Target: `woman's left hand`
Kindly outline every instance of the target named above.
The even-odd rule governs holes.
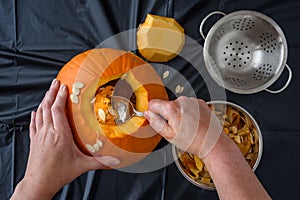
[[[66,86],[64,85],[59,86],[59,81],[54,80],[51,85],[42,102],[39,106],[36,112],[32,112],[30,127],[30,140],[31,140],[29,157],[26,171],[24,177],[18,185],[12,199],[15,199],[29,197],[32,199],[49,199],[61,188],[83,173],[92,170],[105,168],[107,165],[111,166],[119,164],[119,160],[116,158],[108,156],[104,156],[95,158],[84,154],[79,150],[74,142],[69,124],[65,112],[65,105],[68,94]],[[17,195],[21,193],[21,197]]]

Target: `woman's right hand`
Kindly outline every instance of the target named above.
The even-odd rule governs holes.
[[[191,153],[197,155],[201,158],[205,157],[212,149],[218,140],[222,132],[222,127],[219,120],[203,100],[181,96],[177,99],[173,101],[167,101],[156,99],[149,101],[149,110],[145,112],[145,116],[152,127],[154,129],[170,142],[182,149]]]
[[[204,101],[193,98],[184,97],[180,97],[174,101],[152,100],[149,103],[149,110],[145,112],[145,116],[148,120],[151,126],[165,138],[172,143],[181,149],[202,158],[215,184],[220,199],[264,199],[269,200],[270,197],[255,175],[239,149],[229,137],[224,134],[222,126],[218,118],[213,114],[208,106]]]

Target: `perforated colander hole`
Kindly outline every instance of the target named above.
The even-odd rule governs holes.
[[[243,66],[248,64],[248,63],[251,58],[251,51],[249,50],[249,46],[244,43],[237,40],[233,40],[235,41],[230,41],[223,51],[224,60],[227,66],[233,67],[234,68],[239,67],[243,67]]]
[[[272,66],[269,64],[264,64],[257,69],[255,71],[252,78],[255,80],[260,81],[265,80],[270,77],[272,73],[271,74],[272,70]]]
[[[232,77],[229,77],[226,79],[227,83],[228,83],[234,86],[239,87],[241,88],[246,86],[247,84],[247,82],[241,79]]]
[[[252,29],[255,25],[254,21],[248,18],[243,18],[245,19],[241,19],[234,21],[233,26],[234,29],[237,30],[241,31],[248,30]]]
[[[272,52],[276,50],[277,41],[276,43],[276,37],[274,37],[271,33],[265,32],[260,35],[260,45],[263,49],[265,51],[268,53],[274,53]]]

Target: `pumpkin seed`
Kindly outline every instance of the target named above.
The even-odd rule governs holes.
[[[73,83],[73,87],[79,89],[83,88],[85,85],[83,82],[78,81]]]
[[[76,95],[79,95],[80,93],[80,89],[73,86],[72,89],[72,93]]]
[[[92,104],[94,104],[96,100],[96,97],[95,97],[89,102]]]
[[[101,107],[98,111],[98,117],[104,122],[105,122],[106,116],[104,110],[101,109]]]
[[[101,149],[103,147],[103,143],[100,139],[96,139],[96,143],[100,146]]]
[[[100,146],[98,143],[96,143],[93,145],[93,149],[94,148],[96,152],[100,150],[101,147]]]
[[[72,103],[78,104],[79,103],[79,99],[77,95],[73,94],[70,94],[70,99]]]
[[[179,86],[178,84],[175,89],[175,93],[179,93],[181,88],[180,84]]]
[[[89,152],[94,153],[95,153],[96,150],[95,149],[92,145],[88,144],[86,144],[86,147]]]
[[[165,79],[169,76],[170,72],[168,70],[164,72],[163,75],[163,79]]]
[[[183,85],[180,90],[180,93],[182,93],[184,89]]]
[[[175,93],[178,93],[176,94],[181,93],[182,93],[184,89],[184,87],[179,85],[177,85],[175,89]]]

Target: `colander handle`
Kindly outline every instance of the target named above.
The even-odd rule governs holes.
[[[216,11],[212,12],[205,17],[202,21],[200,25],[199,30],[200,34],[205,41],[206,37],[203,32],[203,28],[204,24],[208,18],[212,16],[213,15],[217,14],[221,14],[221,15],[225,16],[226,14],[220,11]]]
[[[280,89],[278,90],[274,90],[266,89],[264,90],[270,93],[274,93],[273,94],[279,93],[286,89],[289,84],[290,84],[292,77],[292,71],[290,67],[286,64],[287,65],[285,65],[289,73],[289,76],[287,81],[284,86]]]

